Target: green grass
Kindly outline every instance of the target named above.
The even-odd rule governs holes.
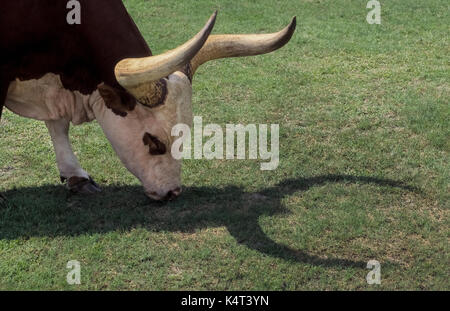
[[[273,172],[260,171],[258,161],[185,161],[183,168],[184,195],[179,199],[165,205],[148,202],[135,178],[122,167],[96,122],[71,129],[73,144],[82,165],[104,189],[99,196],[87,198],[71,195],[60,185],[51,141],[43,123],[21,118],[6,111],[0,126],[0,191],[7,199],[0,209],[0,289],[123,289],[298,290],[353,289],[362,290],[422,289],[449,290],[449,91],[450,47],[448,27],[450,7],[447,0],[382,0],[382,25],[368,25],[366,1],[263,0],[231,1],[126,0],[126,5],[155,54],[175,47],[197,32],[215,9],[220,10],[214,33],[262,33],[275,31],[285,26],[293,15],[297,15],[298,29],[291,42],[276,53],[257,57],[225,60],[208,63],[199,70],[194,81],[194,113],[203,117],[203,123],[275,123],[280,124],[280,167]],[[69,260],[81,261],[82,285],[66,285],[66,265]],[[366,264],[373,258],[381,263],[381,285],[368,285]]]

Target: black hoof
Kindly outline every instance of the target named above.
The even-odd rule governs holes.
[[[74,176],[74,177],[69,178],[67,182],[67,185],[69,189],[72,193],[81,194],[93,194],[101,192],[101,189],[90,176],[88,180],[87,178]]]

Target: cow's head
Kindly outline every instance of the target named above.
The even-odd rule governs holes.
[[[98,120],[118,155],[127,168],[143,183],[146,195],[155,200],[171,199],[181,194],[181,162],[172,158],[171,149],[175,137],[171,136],[172,127],[180,123],[191,125],[193,117],[191,104],[192,92],[192,77],[198,67],[207,61],[220,58],[264,54],[280,48],[289,41],[295,29],[296,24],[295,17],[289,26],[277,33],[256,35],[210,35],[216,19],[216,12],[201,31],[193,38],[182,46],[161,55],[135,59],[125,59],[118,63],[115,69],[116,79],[128,94],[120,94],[103,85],[99,87],[100,93],[110,109],[101,116]],[[116,111],[114,102],[129,108],[126,112]]]

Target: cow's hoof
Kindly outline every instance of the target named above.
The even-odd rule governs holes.
[[[81,194],[93,194],[101,192],[101,189],[95,182],[91,177],[87,178],[74,176],[74,177],[69,178],[67,182],[67,186],[72,193]]]

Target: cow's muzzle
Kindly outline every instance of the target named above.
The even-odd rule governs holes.
[[[151,199],[157,201],[165,201],[163,202],[171,201],[178,197],[182,192],[182,188],[178,187],[174,189],[169,191],[164,195],[161,195],[155,192],[146,192],[146,195]]]

